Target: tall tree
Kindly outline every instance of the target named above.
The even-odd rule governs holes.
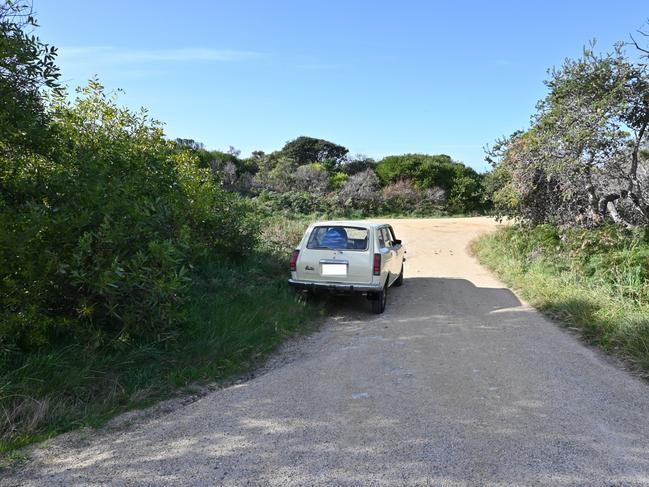
[[[349,151],[347,148],[329,141],[305,136],[301,136],[286,143],[281,152],[286,156],[294,160],[297,166],[300,166],[313,163],[320,163],[324,165],[328,171],[334,171],[344,160]]]

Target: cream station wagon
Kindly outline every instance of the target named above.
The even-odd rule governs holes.
[[[301,241],[292,254],[290,262],[291,277],[288,282],[292,287],[312,291],[325,291],[343,294],[359,293],[368,297],[375,313],[381,313],[385,310],[388,288],[393,285],[400,286],[403,282],[403,273],[405,257],[405,249],[390,225],[381,222],[353,221],[324,221],[311,224],[306,231]]]

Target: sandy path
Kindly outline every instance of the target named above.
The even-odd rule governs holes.
[[[395,220],[392,225],[409,250],[404,287],[391,290],[385,315],[369,315],[367,300],[342,299],[335,315],[319,332],[298,343],[285,363],[244,384],[213,392],[196,402],[123,429],[84,438],[80,434],[68,435],[35,452],[34,459],[24,470],[0,481],[0,485],[323,485],[497,485],[616,486],[649,485],[649,387],[552,324],[524,304],[465,252],[470,239],[495,227],[490,219]]]

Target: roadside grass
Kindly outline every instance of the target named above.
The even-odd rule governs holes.
[[[324,316],[324,306],[320,301],[305,302],[287,287],[286,250],[304,223],[278,221],[268,227],[289,226],[293,232],[282,233],[280,239],[264,238],[260,251],[243,262],[226,264],[215,258],[209,259],[195,271],[191,297],[185,308],[185,318],[179,338],[172,341],[120,348],[114,344],[92,350],[73,345],[54,350],[41,351],[24,356],[18,367],[0,371],[0,413],[2,420],[0,443],[0,466],[8,464],[23,454],[16,449],[63,432],[85,426],[98,427],[116,415],[127,410],[146,407],[160,400],[191,391],[198,385],[235,377],[257,366],[288,337],[314,329],[319,317]]]
[[[482,237],[472,244],[472,250],[479,260],[497,274],[502,280],[515,289],[531,304],[564,326],[579,329],[585,340],[625,359],[645,376],[649,374],[649,262],[649,245],[644,236],[609,228],[592,232],[581,231],[561,235],[553,228],[546,226],[531,229],[512,226]]]

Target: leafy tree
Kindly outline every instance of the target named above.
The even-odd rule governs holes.
[[[193,139],[177,138],[176,137],[175,142],[179,145],[190,150],[195,151],[204,150],[205,148],[204,144]]]
[[[483,199],[487,204],[495,209],[498,218],[507,217],[514,219],[521,216],[522,210],[519,192],[514,189],[512,183],[512,172],[509,166],[509,162],[505,157],[508,153],[510,140],[523,132],[517,132],[509,137],[498,139],[493,148],[488,148],[487,151],[486,161],[492,165],[492,170],[486,173],[483,182]]]
[[[546,83],[549,89],[547,97],[538,104],[538,109],[530,129],[501,142],[489,155],[496,168],[503,165],[510,179],[500,190],[500,197],[509,194],[510,210],[517,208],[521,216],[535,223],[547,221],[569,224],[599,225],[608,217],[624,227],[649,222],[646,165],[643,155],[649,121],[649,80],[646,69],[629,61],[619,44],[611,54],[595,54],[592,44],[578,60],[567,59],[562,67],[550,71],[550,78]]]
[[[453,180],[448,199],[448,210],[452,213],[462,213],[473,212],[481,210],[483,206],[482,193],[482,185],[481,178],[474,170],[472,175],[469,171],[464,172],[456,176]]]
[[[498,140],[493,149],[489,149],[487,160],[492,164],[493,169],[488,178],[490,197],[494,204],[498,216],[522,219],[535,225],[551,221],[557,221],[562,205],[562,199],[558,190],[558,183],[556,178],[549,175],[542,166],[536,163],[534,148],[539,146],[534,134],[531,130],[527,132],[516,132],[509,137]]]
[[[281,151],[283,155],[291,159],[295,162],[296,166],[300,166],[312,163],[320,163],[324,165],[328,171],[333,171],[344,161],[345,157],[349,151],[344,147],[329,141],[305,136],[301,136],[286,143]]]
[[[340,165],[339,170],[344,173],[350,176],[368,169],[375,169],[377,164],[373,159],[363,155],[357,155],[351,158],[348,158]]]
[[[44,89],[58,90],[59,71],[55,64],[56,49],[41,42],[31,31],[37,27],[37,23],[32,13],[31,4],[27,2],[4,0],[0,6],[0,151],[7,152],[18,148],[42,152],[47,148],[47,116],[42,98]]]
[[[263,151],[253,151],[248,159],[246,159],[244,163],[250,173],[254,174],[257,173],[261,167],[265,165],[268,158],[267,154]]]

